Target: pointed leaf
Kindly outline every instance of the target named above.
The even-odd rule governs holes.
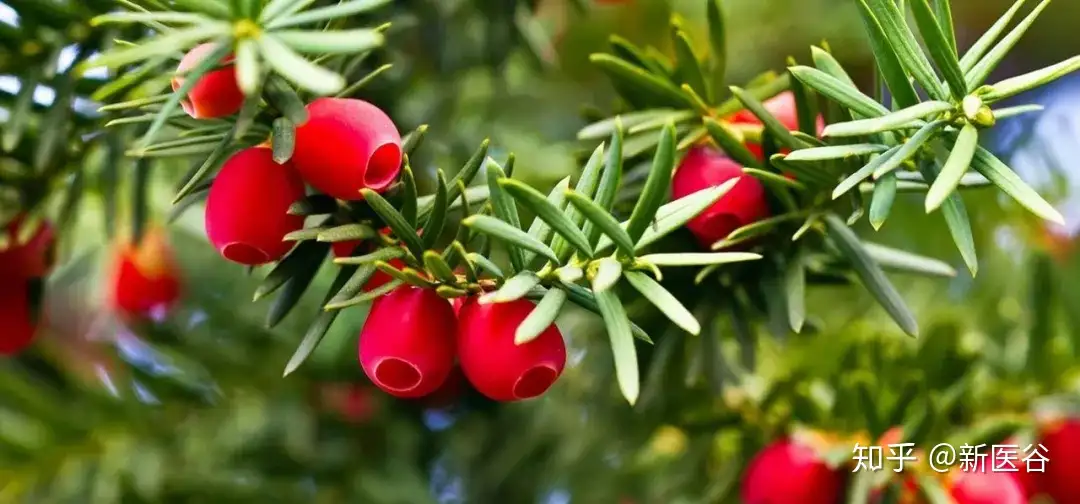
[[[510,196],[499,184],[498,181],[508,177],[502,168],[493,160],[489,158],[487,162],[487,179],[489,191],[489,198],[496,216],[515,230],[520,231],[520,222],[515,201]],[[525,268],[524,257],[521,250],[515,247],[510,247],[507,252],[514,271],[520,271]],[[514,158],[512,154],[508,160],[508,167],[512,168]],[[539,243],[535,238],[529,237],[530,239]]]
[[[705,117],[703,120],[705,127],[713,141],[733,160],[745,167],[761,167],[762,164],[754,154],[750,152],[742,138],[737,137],[735,132],[725,124],[710,117]]]
[[[1063,225],[1065,223],[1063,215],[1029,186],[1009,167],[985,148],[977,147],[970,166],[980,173],[1000,189],[1034,214],[1048,221]]]
[[[304,252],[304,258],[298,262],[297,268],[284,284],[281,291],[274,300],[267,314],[266,327],[273,328],[291,312],[311,283],[329,249],[329,244],[316,242],[303,242],[297,249],[306,244],[310,244],[310,248]]]
[[[851,175],[844,179],[841,183],[837,185],[832,194],[832,199],[837,199],[845,194],[864,180],[871,177],[875,171],[883,165],[903,147],[901,144],[893,147],[881,154],[874,157],[864,166]]]
[[[622,179],[623,163],[623,131],[621,127],[617,127],[613,133],[607,155],[607,160],[601,173],[595,196],[591,199],[602,211],[601,213],[607,214],[613,205]],[[600,228],[590,220],[585,222],[583,230],[592,245],[603,241]],[[573,197],[568,194],[569,201],[573,202]],[[574,205],[581,212],[581,207]],[[588,197],[586,193],[579,194]],[[586,220],[583,213],[582,220]]]
[[[867,0],[870,9],[878,20],[885,35],[900,61],[902,66],[908,70],[919,84],[935,99],[947,99],[948,93],[942,86],[930,62],[922,50],[917,39],[908,27],[904,15],[893,0]]]
[[[278,30],[273,32],[274,36],[284,44],[302,53],[317,54],[347,54],[365,52],[382,46],[385,40],[381,31],[373,29],[351,29],[330,31],[312,30]]]
[[[635,250],[641,250],[667,235],[698,215],[726,194],[740,180],[736,178],[728,180],[719,186],[708,188],[662,206],[656,213],[656,220],[654,225],[649,227],[635,245]],[[595,251],[599,254],[612,245],[610,239],[601,239]],[[625,222],[622,227],[626,227]]]
[[[279,16],[265,24],[267,30],[278,30],[283,28],[315,23],[352,16],[370,11],[387,4],[391,0],[346,0],[329,6],[312,9],[295,14]]]
[[[542,194],[531,187],[521,182],[509,179],[501,179],[498,184],[519,202],[533,212],[578,251],[582,258],[592,258],[592,248],[587,238],[582,232],[567,216],[562,209],[550,203]]]
[[[899,50],[894,47],[885,30],[884,25],[872,10],[865,0],[859,0],[855,3],[859,10],[869,40],[876,64],[892,95],[894,102],[901,107],[906,107],[919,103],[919,99],[908,77],[908,72],[899,55]],[[898,28],[894,26],[892,29],[899,29],[910,33],[905,25]],[[880,2],[880,0],[870,0],[874,2]],[[934,77],[934,84],[938,82]],[[939,96],[935,98],[944,98]]]
[[[981,85],[1004,59],[1041,13],[1049,4],[1051,0],[1043,0],[1040,4],[999,42],[964,75],[969,89],[975,89]]]
[[[963,71],[959,65],[958,57],[955,51],[955,41],[951,34],[944,31],[928,0],[911,0],[912,11],[917,25],[924,40],[930,56],[948,84],[953,98],[959,100],[967,94],[967,89]]]
[[[732,86],[731,91],[740,102],[763,123],[765,130],[769,132],[781,145],[793,149],[797,149],[805,147],[804,143],[793,136],[790,130],[765,108],[763,104],[750,94],[738,87]]]
[[[287,117],[279,117],[273,121],[273,132],[272,143],[273,159],[276,163],[281,164],[285,163],[291,159],[295,146],[295,126]]]
[[[332,95],[345,87],[345,79],[340,75],[313,63],[287,46],[271,34],[265,34],[259,38],[260,47],[263,58],[283,77],[301,87],[319,95]]]
[[[966,264],[973,277],[977,274],[978,264],[969,218],[963,201],[958,193],[954,192],[945,201],[941,207],[942,212],[951,235]],[[926,163],[919,167],[925,180],[935,180],[939,174],[939,168],[934,164]]]
[[[433,247],[445,227],[448,210],[448,190],[443,172],[439,168],[436,175],[436,191],[431,211],[423,228],[422,244],[425,250]]]
[[[987,29],[965,53],[960,61],[960,66],[966,75],[983,57],[1004,32],[1015,16],[1023,6],[1027,0],[1015,0],[1013,4],[991,27]]]
[[[957,273],[953,267],[942,261],[873,243],[863,242],[864,249],[883,268],[904,272],[922,274],[930,276],[947,277],[955,277]]]
[[[712,60],[712,70],[711,79],[714,84],[713,95],[718,97],[725,78],[727,62],[727,37],[724,14],[722,8],[722,0],[707,0],[707,17]]]
[[[514,341],[516,345],[523,345],[535,339],[553,324],[567,298],[567,292],[558,288],[551,288],[545,294],[541,300],[515,330],[515,337]]]
[[[174,111],[179,107],[181,100],[185,98],[203,76],[218,65],[232,49],[227,45],[218,45],[205,59],[201,61],[186,74],[183,82],[179,87],[161,107],[155,115],[153,120],[140,140],[139,145],[145,149],[153,140]]]
[[[607,54],[592,54],[589,60],[607,75],[614,83],[625,86],[647,97],[651,103],[664,106],[683,108],[692,106],[691,101],[683,94],[679,88],[655,75],[620,58]]]
[[[529,235],[544,243],[548,243],[560,258],[569,257],[569,247],[564,239],[558,235],[553,235],[553,230],[544,219],[538,217],[533,220],[528,231]],[[545,203],[558,209],[560,214],[564,216],[573,227],[580,232],[580,226],[573,222],[575,212],[570,211],[566,198],[566,193],[569,189],[570,177],[569,175],[556,184],[545,199]],[[525,260],[526,264],[530,264],[536,255],[530,252],[526,254]],[[587,237],[582,233],[583,237],[591,255],[591,247],[588,243]]]
[[[585,218],[599,232],[608,239],[613,241],[621,251],[631,258],[634,252],[634,244],[630,236],[615,218],[586,197],[573,191],[567,191],[566,196],[568,200]]]
[[[1031,72],[1000,81],[992,85],[990,91],[981,96],[984,102],[989,103],[999,101],[1047,84],[1075,71],[1080,70],[1080,56],[1075,56],[1062,62]],[[999,111],[994,111],[995,118],[1001,119],[1007,117]]]
[[[925,211],[929,213],[939,208],[948,196],[956,189],[971,163],[978,143],[978,130],[971,124],[965,124],[960,133],[941,171],[928,190],[925,201]]]
[[[824,217],[829,234],[833,241],[850,262],[855,272],[863,283],[875,298],[896,322],[900,328],[913,337],[918,335],[918,329],[917,322],[904,301],[876,262],[875,263],[855,234],[839,217],[830,214]]]
[[[669,292],[661,285],[644,273],[633,271],[625,272],[625,277],[630,284],[675,324],[679,327],[693,335],[699,335],[701,330],[700,324],[688,310]]]
[[[677,65],[677,73],[682,83],[687,85],[698,95],[709,101],[712,90],[706,87],[706,81],[702,65],[694,51],[692,42],[685,31],[675,28],[671,35],[675,50]]]
[[[951,103],[939,101],[928,101],[890,113],[880,117],[856,120],[827,126],[823,132],[823,136],[830,137],[844,137],[861,136],[899,129],[907,129],[921,126],[919,120],[952,111],[955,107]]]
[[[887,219],[890,212],[897,193],[897,180],[895,172],[890,172],[876,181],[874,185],[874,189],[869,212],[869,220],[872,226],[875,230],[879,230],[884,224]]]
[[[502,303],[511,302],[524,298],[531,290],[539,285],[541,280],[536,274],[529,271],[523,271],[510,278],[497,290],[480,296],[479,301],[481,304]]]
[[[105,67],[110,68],[117,68],[150,58],[169,54],[180,48],[186,48],[213,37],[225,35],[231,30],[231,26],[225,23],[214,22],[177,30],[153,38],[134,46],[113,50],[102,54],[79,65],[78,70],[80,74],[92,69]]]
[[[470,262],[474,263],[492,275],[501,278],[505,276],[501,269],[494,263],[485,257],[475,253],[469,253],[467,257]]]
[[[875,117],[887,114],[888,110],[870,97],[862,93],[856,88],[820,70],[804,66],[789,67],[789,72],[799,80],[819,93],[847,108],[865,117]]]
[[[401,173],[401,178],[403,190],[402,205],[400,212],[407,223],[414,228],[417,226],[418,196],[417,189],[413,172],[407,158]],[[438,195],[438,191],[432,200],[433,204],[431,208],[435,208]],[[440,183],[445,183],[440,179]]]
[[[548,246],[532,237],[518,228],[514,227],[499,219],[484,215],[474,215],[464,219],[463,224],[484,233],[503,241],[513,250],[517,247],[535,252],[556,263],[558,262],[558,258]]]
[[[800,333],[805,321],[806,285],[806,276],[801,256],[796,256],[787,266],[784,276],[784,284],[788,322],[792,330],[796,333]]]
[[[316,239],[321,242],[336,242],[371,239],[377,236],[376,231],[369,226],[364,224],[355,223],[338,226],[319,232]]]
[[[415,230],[395,208],[378,193],[372,190],[365,188],[360,191],[364,199],[375,212],[391,230],[398,239],[402,240],[411,254],[418,260],[422,258],[424,249],[422,241]]]
[[[671,177],[674,169],[675,141],[675,130],[673,125],[669,124],[663,129],[648,178],[630,217],[626,231],[632,240],[638,240],[653,221],[657,210],[669,196]]]
[[[388,262],[394,259],[400,259],[405,257],[407,253],[404,249],[397,247],[382,247],[368,254],[360,256],[335,258],[333,263],[341,265],[361,265],[372,264],[378,261]]]
[[[607,291],[594,294],[596,302],[605,323],[609,337],[614,359],[617,382],[624,398],[632,405],[636,402],[639,394],[640,381],[637,354],[629,319],[621,302],[613,292]]]
[[[873,175],[875,180],[899,168],[902,164],[916,155],[922,147],[936,135],[946,125],[945,121],[936,121],[927,124],[921,128],[905,142],[899,150],[876,169]]]
[[[687,252],[683,253],[662,253],[645,255],[640,257],[640,261],[662,267],[679,266],[701,266],[717,264],[724,264],[757,260],[762,258],[760,254],[744,252],[720,252],[706,253]]]
[[[885,152],[890,148],[886,145],[878,144],[852,144],[850,145],[839,145],[796,150],[785,156],[784,160],[788,162],[813,162],[840,159],[848,159]]]

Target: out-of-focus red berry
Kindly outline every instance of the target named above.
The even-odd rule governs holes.
[[[401,137],[392,120],[379,108],[363,100],[340,98],[319,98],[308,105],[309,120],[297,128],[292,162],[306,182],[323,193],[342,200],[361,200],[362,196],[359,191],[365,187],[380,193],[390,186],[400,172],[402,159]]]
[[[304,196],[304,184],[287,163],[283,165],[273,161],[271,149],[254,147],[240,151],[226,161],[211,186],[205,208],[205,227],[209,239],[225,258],[244,265],[256,265],[268,263],[281,258],[291,249],[292,243],[283,241],[284,235],[302,228],[304,220],[302,216],[288,215],[287,210],[291,204]]]
[[[843,493],[844,475],[828,466],[812,447],[787,439],[782,439],[769,445],[754,457],[747,468],[742,483],[742,503],[747,504],[835,504],[839,502]]]
[[[799,129],[796,101],[794,95],[791,91],[786,91],[766,101],[762,104],[766,110],[780,121],[788,130],[794,131]],[[757,126],[762,125],[760,119],[748,110],[742,110],[731,116],[730,121],[734,124],[741,124]],[[759,159],[763,158],[763,148],[759,143],[748,142],[746,146]],[[824,128],[824,119],[819,115],[816,126],[819,137]]]
[[[693,147],[683,159],[675,173],[672,183],[672,191],[675,199],[682,198],[711,187],[715,187],[737,177],[739,181],[729,191],[711,206],[686,224],[688,228],[695,236],[702,246],[708,248],[714,243],[725,238],[736,229],[771,216],[764,186],[754,177],[743,173],[742,167],[712,147]]]
[[[947,486],[950,494],[957,504],[1027,504],[1028,500],[1017,478],[1010,473],[992,471],[988,468],[981,471],[966,471],[956,470],[951,472]]]
[[[321,399],[324,406],[337,414],[344,420],[351,423],[362,423],[370,419],[376,412],[376,401],[372,394],[372,390],[366,386],[354,383],[338,383],[336,384],[325,384],[320,386]]]
[[[231,64],[222,68],[208,72],[195,84],[181,102],[182,109],[192,117],[198,119],[218,118],[231,115],[239,111],[244,101],[244,96],[238,85],[235,70]],[[216,45],[212,43],[206,43],[194,47],[182,58],[177,69],[178,74],[191,71],[214,52]],[[170,81],[174,92],[180,89],[186,78],[182,75],[177,75]],[[222,62],[227,64],[233,60],[231,55]]]
[[[17,354],[31,344],[37,332],[37,326],[34,322],[31,310],[29,286],[27,280],[5,279],[0,282],[0,355],[9,356]]]
[[[55,231],[51,223],[45,220],[39,223],[28,238],[20,240],[27,218],[21,214],[7,224],[4,229],[0,231],[0,282],[22,280],[42,277],[48,274],[54,262],[55,240]]]
[[[445,382],[453,367],[456,342],[456,321],[449,303],[433,290],[403,286],[375,300],[359,337],[359,359],[366,374],[374,384],[391,395],[403,398],[420,398],[432,393]]]
[[[488,398],[498,401],[515,401],[536,397],[546,392],[562,373],[566,359],[565,343],[558,328],[553,324],[532,341],[519,345],[514,342],[516,329],[534,308],[534,303],[523,299],[506,303],[479,304],[477,297],[470,297],[464,303],[458,314],[459,359],[461,367],[472,386]]]
[[[1058,421],[1046,427],[1039,443],[1047,449],[1043,450],[1036,445],[1031,448],[1036,449],[1047,459],[1044,467],[1045,471],[1039,478],[1046,494],[1054,499],[1055,504],[1080,504],[1080,458],[1076,453],[1080,446],[1080,420],[1072,418]],[[1030,453],[1020,455],[1036,457]],[[1028,463],[1034,463],[1033,459]]]
[[[139,244],[121,243],[115,251],[110,277],[108,298],[112,308],[122,315],[137,318],[144,317],[156,310],[166,311],[173,306],[180,297],[181,289],[179,274],[173,258],[171,248],[163,231],[155,227],[146,233]]]

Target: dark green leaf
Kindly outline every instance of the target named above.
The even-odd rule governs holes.
[[[674,170],[675,142],[675,131],[674,126],[670,124],[663,129],[657,149],[648,178],[630,217],[626,232],[633,241],[640,239],[644,232],[655,219],[657,210],[669,196],[671,177]]]
[[[306,242],[303,244],[311,244],[311,248],[305,254],[306,258],[301,261],[293,275],[286,281],[278,295],[274,300],[267,314],[266,325],[269,329],[275,327],[295,306],[312,281],[329,249],[329,244],[316,242]]]
[[[876,180],[900,167],[905,162],[914,157],[924,145],[932,139],[945,125],[945,121],[935,121],[925,125],[921,128],[905,142],[897,152],[884,161],[875,171],[873,175]]]
[[[568,217],[561,208],[549,202],[545,196],[531,187],[521,182],[509,179],[501,179],[498,184],[519,202],[533,212],[579,252],[582,258],[592,258],[592,248],[587,238],[582,232]]]
[[[732,86],[731,91],[740,102],[763,123],[765,130],[769,132],[781,145],[793,149],[797,149],[805,147],[804,143],[793,136],[790,130],[765,108],[763,104],[750,94],[738,87]]]
[[[901,107],[907,107],[918,103],[919,99],[913,87],[903,64],[898,54],[898,50],[894,48],[882,24],[865,0],[859,0],[855,3],[859,9],[871,46],[876,64],[892,94],[894,102]],[[902,30],[910,34],[906,26],[892,28]],[[937,84],[936,76],[932,82]],[[876,3],[882,0],[870,0]],[[867,117],[874,117],[872,113]]]
[[[794,151],[784,157],[784,160],[788,162],[814,162],[839,159],[846,160],[853,158],[885,152],[890,148],[886,145],[878,144],[851,144],[849,145],[840,145],[802,149]]]
[[[418,209],[417,194],[417,189],[414,176],[406,154],[405,165],[402,171],[401,176],[403,191],[401,213],[406,222],[411,226],[415,227],[418,223],[417,216]],[[437,207],[438,190],[433,201],[432,209]],[[443,183],[441,179],[439,183]]]
[[[804,66],[789,67],[790,73],[802,82],[819,93],[847,108],[866,117],[876,117],[889,113],[887,109],[870,97],[862,93],[855,87],[817,69]]]
[[[703,121],[705,127],[713,141],[733,160],[745,167],[761,167],[761,163],[759,159],[747,149],[744,142],[741,138],[737,137],[735,132],[724,123],[710,117],[705,117]]]
[[[550,248],[545,244],[537,240],[518,228],[514,227],[499,219],[483,215],[474,215],[464,219],[463,224],[496,238],[507,244],[511,250],[520,249],[530,250],[545,257],[553,262],[558,263],[558,258]]]
[[[279,164],[283,164],[291,159],[295,145],[295,126],[287,117],[278,117],[273,123],[272,149],[274,161]]]
[[[963,71],[960,67],[955,47],[955,40],[951,34],[944,31],[941,23],[937,18],[928,0],[911,0],[912,11],[917,25],[923,37],[930,56],[941,72],[949,86],[953,99],[961,100],[967,93],[967,89]],[[939,1],[935,3],[948,3]]]
[[[725,21],[721,4],[723,0],[707,0],[707,15],[712,61],[712,73],[711,78],[714,85],[712,91],[714,97],[719,97],[725,78],[727,62],[727,47]]]
[[[897,145],[885,152],[872,158],[870,162],[851,175],[846,178],[836,187],[832,193],[832,199],[837,199],[859,184],[859,183],[868,178],[901,149],[903,145]]]
[[[879,22],[885,36],[899,60],[902,66],[908,70],[919,84],[935,99],[947,99],[948,94],[941,84],[930,62],[922,50],[916,38],[907,25],[904,14],[892,0],[866,0],[870,9]],[[902,103],[901,107],[910,106]]]
[[[528,234],[545,243],[549,243],[551,247],[562,260],[569,255],[571,251],[563,238],[558,235],[553,235],[553,230],[542,218],[536,217],[528,229]],[[567,176],[556,184],[545,199],[545,203],[555,207],[564,217],[572,222],[576,213],[568,209],[565,195],[569,187],[570,177]],[[536,255],[530,252],[526,254],[526,264],[530,264]],[[575,229],[579,229],[575,223]]]
[[[806,294],[806,278],[802,256],[795,256],[788,264],[784,274],[784,288],[786,295],[787,316],[790,328],[797,333],[801,332],[806,316],[805,312]]]
[[[595,196],[591,200],[606,214],[610,210],[616,198],[622,177],[623,165],[623,128],[618,124],[612,135],[606,163],[600,174]],[[583,229],[591,244],[597,244],[601,239],[601,229],[591,222],[584,222]],[[579,193],[588,198],[588,193]],[[582,222],[586,217],[582,215]],[[575,206],[580,211],[580,207]]]
[[[499,165],[489,158],[487,166],[487,179],[489,191],[489,200],[492,204],[494,215],[516,231],[520,231],[520,224],[516,204],[511,196],[503,190],[498,181],[508,176]],[[507,250],[514,272],[525,269],[524,256],[521,250],[512,246]],[[512,154],[508,161],[508,167],[512,167],[514,158]],[[513,242],[507,242],[508,246]],[[529,238],[535,241],[531,236]]]
[[[291,279],[302,273],[309,271],[311,262],[319,263],[326,256],[327,245],[312,241],[306,241],[301,243],[285,257],[275,265],[256,289],[253,300],[257,301],[273,293]]]
[[[418,260],[423,256],[424,248],[421,240],[414,229],[396,209],[378,193],[372,190],[365,188],[360,191],[364,199],[390,229],[398,239],[402,240],[414,258]]]
[[[951,0],[931,0],[934,9],[935,17],[940,27],[941,32],[943,33],[954,57],[958,55],[957,45],[955,35],[955,31],[951,9]]]
[[[629,257],[632,257],[634,250],[634,242],[626,231],[611,214],[601,208],[595,203],[584,196],[574,191],[569,191],[565,194],[568,200],[584,217],[598,233],[602,233],[608,240],[613,241],[620,250]]]
[[[166,122],[171,114],[179,107],[181,100],[185,98],[204,75],[217,66],[233,49],[227,44],[219,44],[205,59],[201,61],[184,76],[183,82],[180,86],[161,107],[139,142],[140,147],[145,148],[149,146]]]
[[[515,345],[525,344],[535,339],[553,324],[567,298],[567,292],[558,288],[551,288],[546,292],[541,300],[515,330]]]
[[[436,178],[437,183],[435,197],[430,214],[423,228],[422,244],[425,250],[433,247],[445,227],[448,210],[448,190],[443,172],[439,168]]]
[[[651,103],[663,106],[685,108],[693,105],[689,99],[675,86],[651,73],[624,60],[608,54],[594,54],[590,56],[590,61],[604,72],[615,83],[625,86],[647,97]]]
[[[365,224],[356,223],[342,225],[327,229],[318,233],[316,239],[321,242],[336,242],[371,239],[377,236],[376,230]]]

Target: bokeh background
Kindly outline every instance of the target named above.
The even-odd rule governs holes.
[[[641,404],[631,409],[618,395],[603,330],[596,317],[570,310],[558,321],[572,348],[568,369],[550,395],[524,404],[494,405],[466,389],[441,404],[396,401],[367,385],[356,360],[356,340],[367,307],[346,309],[307,366],[285,379],[280,372],[314,316],[336,269],[326,264],[300,305],[276,328],[264,329],[267,302],[250,302],[261,275],[220,260],[203,235],[201,207],[192,207],[166,228],[184,284],[182,304],[155,323],[127,325],[110,314],[103,302],[113,247],[105,213],[127,213],[126,203],[88,194],[61,246],[59,268],[50,278],[45,332],[30,353],[0,362],[0,502],[376,502],[704,503],[728,500],[743,459],[791,417],[827,431],[846,432],[866,428],[863,416],[832,417],[816,414],[802,401],[846,401],[833,382],[868,383],[881,410],[947,393],[962,396],[949,421],[961,427],[1000,415],[1028,415],[1048,398],[1080,395],[1080,286],[1072,239],[1080,226],[1080,81],[1079,74],[1015,101],[1045,104],[1045,111],[1004,121],[989,146],[1064,211],[1067,227],[1048,229],[991,189],[966,194],[982,270],[976,279],[963,267],[940,218],[925,216],[920,198],[900,196],[888,223],[872,239],[945,260],[961,272],[952,280],[895,278],[925,329],[917,341],[902,335],[861,288],[812,290],[807,309],[818,331],[784,339],[761,337],[747,357],[727,326],[716,329],[732,370],[718,387],[703,386],[692,364],[675,369],[647,366],[661,349],[643,354],[646,382]],[[497,152],[517,154],[517,177],[545,190],[578,168],[576,133],[585,123],[582,107],[609,108],[616,94],[587,61],[613,34],[666,51],[668,18],[680,14],[704,45],[704,3],[696,0],[631,0],[594,5],[582,13],[561,0],[541,1],[532,20],[552,35],[551,52],[541,59],[513,44],[498,44],[500,0],[412,0],[385,57],[396,66],[363,95],[386,109],[404,131],[429,123],[424,153],[412,163],[429,181],[435,167],[459,166],[481,140],[490,137]],[[781,70],[788,55],[807,61],[810,46],[826,39],[839,59],[865,86],[873,69],[856,10],[848,0],[730,0],[724,4],[729,22],[729,80],[740,83],[767,69]],[[998,71],[1001,77],[1030,71],[1080,53],[1075,27],[1080,2],[1054,2]],[[1010,5],[1005,0],[953,1],[960,48],[966,47]],[[172,191],[188,166],[158,167],[150,198],[153,221],[166,222]],[[0,64],[0,120],[10,121],[10,105],[21,84],[13,55],[23,49],[4,42]],[[786,379],[798,390],[763,419],[746,412],[745,398]],[[0,3],[0,23],[13,27],[37,22]],[[40,85],[34,99],[45,107],[56,93]],[[638,310],[634,315],[649,324],[656,314]]]

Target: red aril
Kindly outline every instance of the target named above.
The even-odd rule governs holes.
[[[237,83],[235,68],[231,65],[232,57],[230,56],[222,60],[227,66],[204,74],[181,101],[182,108],[190,116],[197,119],[217,118],[231,115],[239,111],[245,98]],[[177,69],[178,75],[171,80],[172,91],[176,92],[184,83],[185,77],[181,74],[192,70],[215,51],[216,45],[212,43],[205,43],[192,48],[181,60]]]
[[[673,178],[672,185],[673,198],[679,199],[708,188],[721,185],[729,180],[737,178],[738,182],[723,196],[711,206],[687,223],[687,227],[698,240],[702,247],[709,248],[716,242],[725,238],[736,229],[771,216],[764,186],[754,177],[743,173],[742,167],[713,148],[701,146],[692,148],[682,160]]]

